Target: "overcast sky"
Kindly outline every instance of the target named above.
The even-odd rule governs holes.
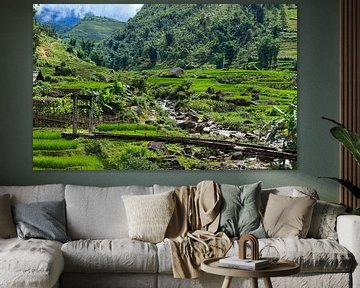
[[[135,15],[138,10],[140,9],[143,4],[39,4],[35,6],[37,7],[38,14],[44,14],[46,9],[47,13],[50,11],[54,13],[49,13],[49,17],[56,15],[57,20],[65,18],[69,15],[76,15],[81,18],[90,12],[97,16],[103,16],[125,22],[131,17]],[[40,15],[45,20],[47,15]]]

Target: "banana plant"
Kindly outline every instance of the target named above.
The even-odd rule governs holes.
[[[322,117],[322,118],[337,125],[329,130],[334,138],[335,138],[346,147],[346,148],[353,156],[356,162],[360,165],[360,136],[346,128],[344,125],[330,118]],[[360,198],[360,188],[355,185],[349,180],[345,179],[341,179],[334,177],[319,177],[322,178],[327,178],[336,181],[342,185],[352,193],[356,198]]]
[[[264,129],[265,131],[269,127],[271,128],[268,134],[266,141],[268,143],[275,141],[278,136],[283,133],[286,137],[286,141],[284,147],[290,149],[296,149],[296,145],[297,139],[296,135],[297,127],[297,107],[295,103],[293,103],[288,106],[288,108],[283,110],[276,106],[273,106],[273,110],[279,115],[277,118],[272,120],[265,124]]]

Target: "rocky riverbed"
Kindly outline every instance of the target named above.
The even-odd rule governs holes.
[[[183,129],[188,131],[190,134],[194,134],[198,136],[202,134],[207,134],[211,136],[218,137],[225,139],[229,138],[236,139],[249,140],[253,140],[257,138],[256,134],[248,133],[244,133],[234,130],[225,129],[222,125],[216,123],[208,117],[199,117],[198,113],[194,110],[190,110],[186,112],[177,111],[174,102],[170,100],[158,100],[159,105],[166,111],[171,119],[175,120],[178,126]]]
[[[207,170],[234,170],[257,169],[273,169],[279,167],[283,167],[280,169],[293,169],[292,165],[290,161],[262,155],[249,155],[242,152],[244,151],[233,149],[229,150],[210,147],[195,147],[192,145],[183,145],[182,151],[170,151],[164,143],[156,142],[152,142],[148,145],[151,150],[164,152],[165,158],[154,160],[164,168],[172,170],[180,170],[184,169],[177,158],[182,157],[199,160],[192,169]],[[158,102],[162,109],[167,112],[169,118],[175,121],[178,127],[188,132],[191,137],[219,139],[224,140],[242,143],[253,143],[258,140],[265,142],[264,136],[261,140],[257,135],[252,133],[230,130],[215,122],[208,117],[200,115],[196,110],[190,110],[186,112],[177,111],[175,101],[159,99]],[[282,143],[275,143],[272,147],[280,149]]]

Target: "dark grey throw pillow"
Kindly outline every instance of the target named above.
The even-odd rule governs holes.
[[[220,218],[219,231],[225,232],[230,237],[240,237],[241,235],[250,233],[259,238],[266,238],[266,233],[262,224],[260,212],[261,182],[241,186],[222,184],[221,188],[223,200]]]
[[[50,201],[46,202],[37,202],[26,204],[17,204],[13,206],[13,214],[16,225],[18,237],[24,239],[37,238],[62,242],[66,242],[71,240],[66,234],[65,221],[65,201]]]

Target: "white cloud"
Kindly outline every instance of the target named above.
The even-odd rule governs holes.
[[[40,4],[36,7],[39,14],[46,19],[46,17],[53,17],[55,13],[56,20],[59,20],[65,18],[70,15],[75,15],[81,18],[90,12],[97,16],[104,16],[110,18],[116,19],[120,21],[127,21],[131,17],[135,15],[137,11],[139,11],[143,4]],[[52,16],[43,15],[46,11],[50,11],[54,13]]]

